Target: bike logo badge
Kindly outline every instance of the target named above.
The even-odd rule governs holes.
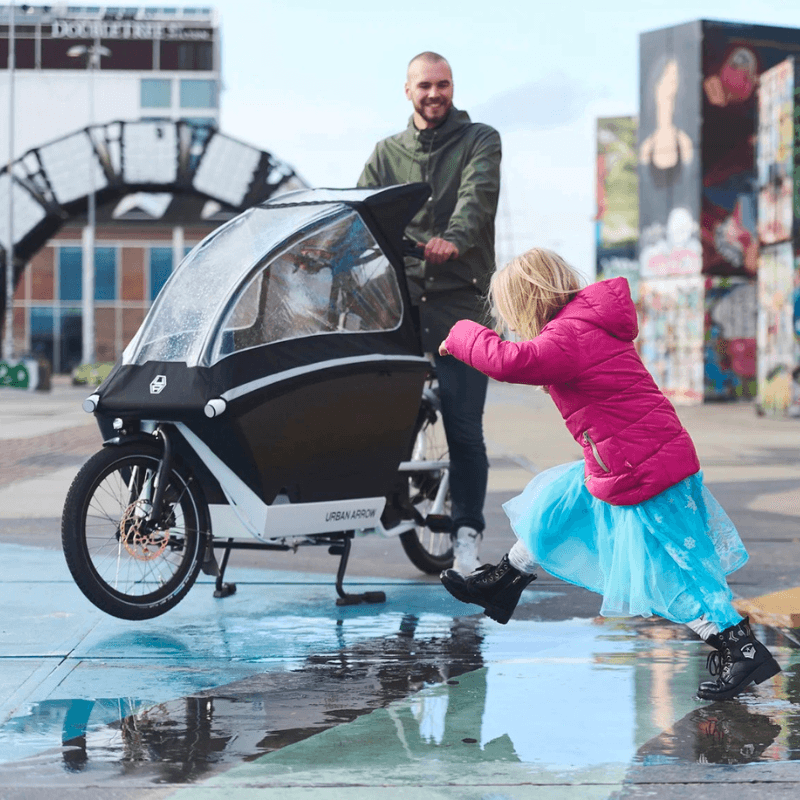
[[[157,375],[150,384],[150,393],[155,395],[160,394],[165,387],[167,383],[167,379],[165,375]]]

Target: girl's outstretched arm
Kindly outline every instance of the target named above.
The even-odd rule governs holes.
[[[452,355],[496,380],[506,382],[545,385],[567,381],[576,376],[581,370],[577,337],[569,335],[569,331],[553,326],[531,340],[520,342],[503,341],[497,333],[477,323],[465,320],[456,323],[439,349],[440,355]]]

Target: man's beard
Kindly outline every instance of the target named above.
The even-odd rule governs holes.
[[[424,119],[429,122],[439,123],[444,120],[452,105],[452,104],[445,101],[435,104],[426,103],[422,104],[416,109],[419,115]]]

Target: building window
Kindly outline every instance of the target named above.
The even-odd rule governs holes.
[[[30,307],[30,326],[31,350],[37,355],[44,356],[52,365],[54,361],[54,316],[52,307]]]
[[[82,356],[82,313],[80,308],[60,308],[60,327],[58,367],[58,372],[70,372],[75,368],[80,365]]]
[[[149,108],[169,108],[171,105],[171,81],[167,79],[143,79],[141,82],[141,106]]]
[[[82,249],[78,247],[60,247],[58,251],[59,293],[59,299],[63,301],[74,301],[82,299]]]
[[[173,251],[171,247],[150,247],[150,263],[149,267],[150,281],[150,301],[154,300],[168,279],[172,272],[173,266]]]
[[[180,106],[183,108],[215,108],[217,104],[216,99],[216,81],[210,80],[188,80],[180,80]]]
[[[95,265],[95,300],[101,300],[112,301],[116,299],[116,280],[117,252],[115,247],[100,247],[95,249],[94,261]]]

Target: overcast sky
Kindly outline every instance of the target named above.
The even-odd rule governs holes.
[[[701,18],[800,27],[800,1],[760,2],[737,0],[546,0],[492,0],[404,0],[398,3],[380,3],[375,0],[218,0],[222,29],[222,67],[221,126],[224,132],[268,151],[292,165],[312,186],[353,186],[376,140],[405,128],[411,108],[402,91],[408,59],[422,50],[435,50],[447,57],[453,68],[456,106],[468,111],[474,120],[492,124],[501,132],[504,153],[497,247],[500,262],[534,244],[555,248],[585,274],[594,274],[595,118],[638,113],[638,45],[640,33]]]

